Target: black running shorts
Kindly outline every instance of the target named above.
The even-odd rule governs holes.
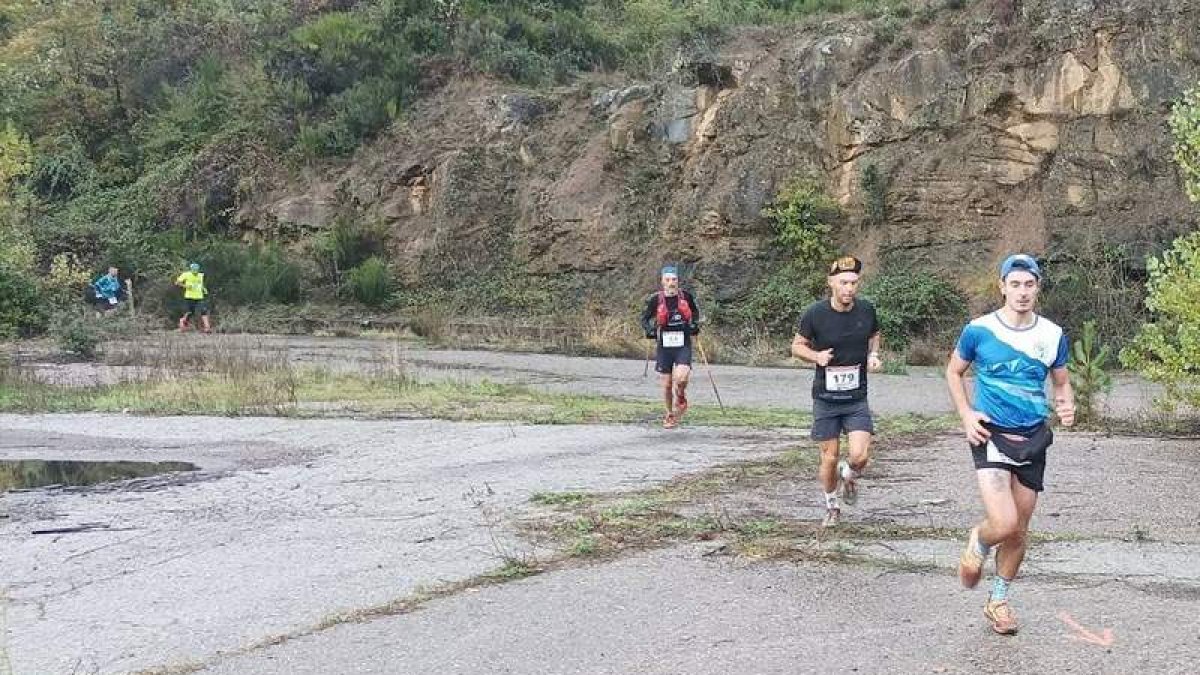
[[[684,346],[672,348],[659,347],[657,350],[655,371],[661,374],[671,374],[675,366],[691,366],[692,362],[692,352],[690,344],[685,344]]]
[[[208,306],[205,300],[187,299],[186,302],[186,313],[190,315],[196,315],[207,316],[209,312]]]
[[[1001,469],[1011,472],[1022,485],[1036,492],[1044,491],[1044,475],[1048,448],[1053,443],[1053,434],[1049,427],[1044,425],[1038,427],[1034,430],[1017,433],[1009,432],[985,424],[991,433],[989,441],[981,445],[971,446],[973,460],[976,469]]]

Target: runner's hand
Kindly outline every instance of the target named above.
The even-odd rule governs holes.
[[[1065,400],[1056,401],[1055,412],[1062,424],[1067,427],[1073,426],[1075,419],[1075,406],[1073,401]]]
[[[867,363],[869,373],[870,372],[878,372],[882,370],[883,364],[882,360],[877,356],[869,356]]]
[[[963,427],[968,440],[972,446],[976,446],[984,444],[990,437],[990,432],[982,426],[982,423],[991,421],[988,416],[980,412],[972,410],[968,414],[961,416]]]
[[[816,364],[825,368],[830,363],[833,357],[833,349],[831,348],[816,353]]]

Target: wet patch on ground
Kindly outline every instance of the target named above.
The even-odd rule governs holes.
[[[164,476],[168,474],[198,471],[198,466],[187,462],[92,461],[66,460],[0,460],[0,493],[19,490],[83,487],[112,482]]]

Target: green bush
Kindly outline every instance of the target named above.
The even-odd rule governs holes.
[[[1122,364],[1140,371],[1147,379],[1164,385],[1167,392],[1163,402],[1168,408],[1180,403],[1200,408],[1200,304],[1197,300],[1200,296],[1200,232],[1194,232],[1176,240],[1173,246],[1160,257],[1148,260],[1149,277],[1146,304],[1151,313],[1151,321],[1143,325],[1137,337],[1119,353]]]
[[[56,343],[62,351],[87,359],[92,359],[97,355],[99,344],[102,338],[101,332],[97,324],[98,320],[85,311],[72,311],[68,310],[56,315],[52,323],[50,331]]]
[[[736,315],[741,322],[763,327],[768,334],[790,336],[795,332],[796,323],[806,308],[820,296],[825,277],[823,268],[802,267],[792,262],[776,269],[764,280],[742,304]]]
[[[1168,122],[1174,138],[1174,157],[1183,175],[1186,191],[1192,201],[1200,201],[1200,87],[1187,92],[1174,106]]]
[[[820,266],[833,257],[832,234],[834,227],[841,221],[842,215],[840,208],[834,199],[828,195],[817,177],[799,176],[789,180],[778,193],[773,203],[763,210],[763,214],[770,222],[776,234],[776,242],[786,253],[787,257],[803,268],[809,266]]]
[[[303,273],[297,264],[287,259],[279,249],[274,247],[252,248],[247,251],[237,278],[236,284],[226,298],[232,304],[265,304],[270,303],[293,304],[300,301],[303,295],[302,279]]]
[[[313,241],[312,248],[313,257],[331,283],[339,283],[342,275],[372,257],[383,257],[386,253],[386,231],[382,225],[344,218],[338,218],[329,229],[322,233]]]
[[[27,179],[30,188],[38,195],[48,200],[64,199],[87,188],[93,177],[94,170],[91,162],[78,139],[70,135],[64,135],[59,137],[45,140],[37,150],[32,168]]]
[[[1107,346],[1101,345],[1096,329],[1095,321],[1087,321],[1079,338],[1073,344],[1068,368],[1072,377],[1072,383],[1077,409],[1077,419],[1083,423],[1093,422],[1096,418],[1096,399],[1098,395],[1108,392],[1112,385],[1112,379],[1107,370],[1110,364],[1110,352]]]
[[[0,265],[0,338],[10,338],[35,334],[44,329],[46,320],[44,302],[35,280],[4,265]]]
[[[904,348],[914,339],[930,337],[958,328],[967,317],[967,305],[962,293],[951,283],[927,271],[913,268],[886,268],[880,273],[867,277],[862,289],[862,296],[874,302],[885,343],[890,348]]]
[[[358,266],[352,269],[349,274],[349,288],[354,298],[366,306],[377,307],[385,303],[390,297],[392,285],[391,274],[386,262],[378,257],[371,257]]]

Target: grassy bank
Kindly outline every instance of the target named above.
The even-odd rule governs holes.
[[[364,415],[382,417],[404,416],[481,421],[506,420],[537,424],[639,423],[658,421],[660,410],[655,402],[586,395],[546,393],[525,387],[491,382],[421,382],[401,374],[334,374],[324,370],[263,366],[222,372],[155,371],[142,380],[106,385],[75,387],[39,383],[28,374],[9,368],[0,379],[0,410],[10,412],[118,412],[148,414],[317,416]],[[786,409],[719,408],[695,405],[688,412],[688,422],[699,425],[802,428],[809,424],[809,415]]]

